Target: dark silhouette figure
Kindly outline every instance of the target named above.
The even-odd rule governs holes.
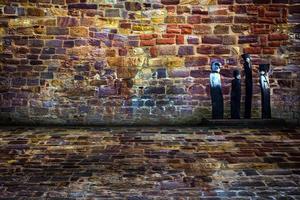
[[[249,54],[243,54],[242,57],[244,61],[245,82],[245,90],[246,88],[245,97],[245,109],[244,118],[248,119],[251,118],[251,111],[252,99],[253,89],[252,72],[252,68],[251,59]]]
[[[212,103],[212,118],[215,119],[223,119],[224,107],[222,89],[221,84],[221,80],[220,73],[221,63],[219,62],[212,62],[211,64],[210,83],[210,91]]]
[[[234,78],[231,82],[232,87],[231,88],[231,118],[234,119],[240,119],[240,111],[241,93],[241,82],[240,80],[241,78],[239,70],[234,70],[233,74]]]
[[[267,119],[271,118],[271,114],[270,97],[270,87],[268,75],[269,70],[270,66],[269,64],[260,64],[259,66],[260,76],[259,80],[261,91],[261,101],[262,113],[262,117],[263,119]]]

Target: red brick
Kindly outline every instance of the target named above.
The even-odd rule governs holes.
[[[167,6],[165,7],[169,15],[170,14],[174,14],[176,11],[176,7],[174,6]]]
[[[173,38],[160,38],[156,40],[156,43],[159,44],[174,44],[175,43],[175,39]]]
[[[203,36],[202,39],[202,43],[213,44],[222,44],[222,37],[220,36]]]
[[[230,54],[231,52],[229,47],[223,46],[217,46],[215,47],[214,48],[214,54]]]
[[[235,35],[226,35],[224,36],[223,37],[223,42],[222,40],[223,45],[233,45],[237,43],[237,39]]]
[[[193,26],[191,25],[179,25],[179,27],[181,30],[181,34],[191,34],[193,29]]]
[[[169,33],[180,34],[181,33],[181,29],[175,28],[167,28],[167,31],[165,32]]]
[[[195,15],[193,16],[188,16],[187,21],[187,23],[192,24],[200,24],[201,22],[201,16],[199,15]]]
[[[151,47],[150,49],[150,53],[151,57],[157,57],[158,55],[158,51],[157,47]]]
[[[210,34],[212,33],[212,29],[211,26],[207,25],[200,24],[198,25],[194,25],[194,30],[193,28],[194,34]]]
[[[261,47],[247,47],[249,48],[244,48],[244,53],[253,54],[260,54],[261,52]]]
[[[234,19],[234,23],[248,23],[246,24],[252,23],[256,23],[257,21],[257,17],[251,17],[239,16],[235,16]]]
[[[180,0],[161,0],[161,3],[165,5],[175,5],[179,4]]]
[[[286,34],[272,34],[268,36],[269,40],[272,41],[284,40],[288,40],[288,35]]]
[[[229,26],[220,25],[216,25],[214,28],[214,34],[228,34],[229,32]]]
[[[273,42],[269,42],[268,45],[270,47],[279,47],[283,44],[282,43],[281,41],[271,41]]]
[[[258,36],[256,35],[246,35],[242,36],[239,36],[239,40],[238,43],[241,44],[250,43],[254,43],[258,42]]]
[[[177,35],[176,38],[176,44],[184,44],[184,35]]]
[[[185,16],[167,16],[165,19],[165,23],[173,23],[177,24],[181,23],[185,23]]]
[[[141,34],[140,37],[141,40],[149,40],[157,37],[157,35],[155,34]]]
[[[271,0],[253,0],[253,3],[256,4],[267,4],[271,3]]]
[[[234,0],[218,0],[218,4],[228,4],[226,5],[230,4],[233,4]]]
[[[181,6],[177,6],[177,14],[179,15],[186,14],[184,13],[190,14],[191,8],[189,6],[185,5]]]
[[[263,48],[263,54],[274,54],[275,52],[274,48]]]
[[[79,25],[79,21],[75,18],[69,17],[58,17],[57,19],[57,23],[59,27],[70,27],[77,26]]]
[[[177,36],[174,34],[162,34],[162,37],[165,38],[175,38]]]
[[[156,44],[156,40],[154,39],[150,40],[141,40],[140,42],[140,46],[154,46]]]
[[[264,47],[268,45],[268,37],[265,35],[261,35],[259,36],[260,46]]]
[[[211,16],[203,18],[202,19],[202,23],[232,23],[233,17],[231,16]]]
[[[208,59],[207,57],[193,56],[189,56],[185,58],[185,66],[187,67],[191,67],[204,66],[208,63]]]
[[[197,53],[202,54],[212,54],[213,50],[212,46],[206,45],[202,45],[198,47],[197,48]]]

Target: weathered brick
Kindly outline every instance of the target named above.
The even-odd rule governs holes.
[[[14,86],[18,87],[26,85],[26,79],[24,78],[18,77],[20,78],[13,78],[11,81],[12,86]]]
[[[192,55],[194,54],[194,50],[193,46],[180,46],[178,50],[178,55],[181,56],[188,55]]]
[[[65,40],[63,43],[63,47],[66,48],[72,48],[76,45],[75,44],[74,40]]]
[[[165,5],[175,5],[179,4],[180,0],[161,0],[161,3]]]
[[[42,65],[43,63],[43,61],[39,60],[31,60],[30,63],[30,65],[34,65],[32,66],[37,65]],[[35,68],[33,69],[37,71],[37,68]],[[44,69],[44,67],[41,68]],[[40,55],[40,57],[41,57],[41,56]]]
[[[80,3],[76,3],[74,4],[70,4],[68,5],[68,9],[97,9],[97,4],[92,4]]]
[[[249,24],[252,23],[256,23],[257,21],[257,17],[251,17],[239,16],[235,16],[234,19],[234,23],[245,23]]]
[[[207,65],[208,61],[208,58],[206,57],[192,56],[188,56],[190,57],[186,57],[185,60],[185,66],[188,67],[194,67]]]
[[[184,35],[177,35],[176,38],[176,44],[184,44]]]
[[[200,24],[201,22],[201,16],[199,15],[195,15],[193,16],[188,16],[187,19],[187,23],[192,24]]]
[[[5,6],[3,10],[4,10],[4,14],[8,14],[9,15],[15,14],[17,10],[16,7],[12,6]]]
[[[27,11],[27,15],[30,16],[38,16],[42,17],[45,16],[45,11],[43,9],[37,8],[28,8]]]
[[[197,53],[202,54],[212,54],[213,52],[213,47],[208,45],[202,45],[198,47],[197,48]]]
[[[245,36],[239,36],[239,38],[238,43],[241,44],[250,43],[254,43],[258,42],[258,36],[254,35],[249,35]]]
[[[221,25],[216,25],[214,28],[214,34],[228,34],[229,32],[229,26]]]
[[[84,27],[71,27],[70,30],[70,35],[73,37],[87,37],[89,34],[88,29]]]
[[[232,23],[233,19],[233,17],[231,16],[210,16],[208,17],[202,18],[202,23]]]
[[[235,3],[234,2],[234,0],[218,0],[218,4],[226,4],[227,5]]]
[[[150,40],[144,40],[140,41],[140,46],[154,46],[156,44],[156,40],[154,39]]]
[[[175,54],[177,53],[176,46],[172,45],[161,45],[163,46],[159,46],[157,47],[158,55],[177,55]]]
[[[159,38],[156,40],[156,44],[160,45],[161,44],[175,44],[175,39],[173,38]]]
[[[53,77],[53,72],[41,72],[41,79],[53,79],[54,75]]]
[[[36,116],[44,116],[48,114],[49,113],[49,109],[47,108],[35,107],[31,107],[30,110],[31,115]]]
[[[137,2],[125,2],[125,6],[126,10],[131,11],[137,11],[142,9],[141,3]]]
[[[197,84],[193,85],[190,87],[189,86],[189,90],[188,90],[190,94],[198,95],[201,94],[205,94],[205,87],[201,85],[195,85]],[[194,73],[196,76],[196,71],[193,71],[193,75]],[[198,75],[202,74],[200,73],[202,72],[198,73]],[[192,73],[192,71],[190,72]]]
[[[271,3],[271,0],[253,0],[253,3],[256,4],[267,4]]]
[[[164,94],[166,93],[165,88],[166,87],[146,87],[144,90],[144,94]]]
[[[153,39],[157,37],[157,35],[153,34],[142,34],[138,36],[141,38],[139,39],[144,40],[148,40]]]
[[[165,19],[165,23],[178,23],[176,24],[181,23],[185,23],[185,16],[167,16]]]
[[[46,30],[47,35],[68,35],[69,33],[69,32],[68,28],[54,27],[47,27]]]
[[[288,40],[288,35],[286,34],[270,34],[268,37],[270,41],[284,40]]]
[[[260,54],[262,50],[261,47],[246,47],[248,48],[244,48],[244,53],[253,54]]]
[[[179,33],[184,34],[192,34],[193,26],[189,25],[179,25],[179,27],[181,30],[181,32]]]
[[[249,25],[243,25],[235,24],[231,26],[231,28],[232,32],[237,33],[241,33],[246,31],[249,30]]]
[[[189,70],[183,69],[172,69],[174,70],[170,70],[169,73],[169,77],[182,77],[180,78],[188,77],[190,72]]]
[[[70,17],[58,17],[57,20],[57,25],[60,27],[69,27],[78,26],[79,24],[78,20],[76,18]]]
[[[44,41],[42,40],[36,39],[32,39],[34,40],[29,40],[29,46],[32,47],[43,47],[44,45]]]
[[[207,25],[200,24],[198,25],[194,25],[194,29],[193,30],[195,34],[210,34],[212,33],[212,29],[211,26]]]
[[[196,37],[189,36],[187,39],[188,44],[199,44],[199,39],[200,38]]]
[[[42,53],[43,54],[55,54],[55,48],[43,48]]]
[[[120,10],[118,9],[106,9],[105,12],[105,17],[120,17]]]
[[[202,36],[202,43],[211,44],[222,44],[222,38],[221,36],[217,36],[211,35],[213,36]]]
[[[223,46],[218,46],[214,47],[214,54],[230,54],[231,53],[231,49],[229,47]]]
[[[62,40],[47,40],[45,46],[48,47],[62,47]]]
[[[171,87],[167,87],[166,93],[169,94],[173,95],[172,94],[176,95],[181,94],[186,94],[185,88],[183,87],[173,86],[169,86]]]
[[[38,86],[40,84],[40,80],[38,79],[27,79],[27,85],[30,86]]]
[[[237,43],[237,39],[235,35],[224,35],[223,38],[223,43],[222,41],[223,45],[235,45]]]

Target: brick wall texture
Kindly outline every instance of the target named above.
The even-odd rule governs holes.
[[[211,104],[209,90],[210,63],[217,59],[224,65],[221,71],[225,106],[225,118],[230,116],[230,85],[233,69],[243,69],[241,54],[248,53],[252,56],[254,79],[253,117],[260,117],[260,91],[258,83],[258,63],[271,63],[270,79],[273,116],[291,120],[299,120],[300,46],[299,40],[300,0],[135,0],[131,1],[121,0],[0,0],[0,114],[2,122],[12,121],[19,123],[31,122],[65,124],[151,124],[166,123],[170,124],[189,123],[197,123],[203,117],[211,117]]]

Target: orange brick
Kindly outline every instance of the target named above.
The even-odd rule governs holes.
[[[162,34],[162,37],[165,38],[175,38],[176,35],[174,34]]]
[[[174,44],[175,42],[174,38],[159,38],[161,39],[157,39],[156,43],[159,44]]]
[[[150,40],[143,40],[140,42],[140,46],[154,46],[156,44],[156,40],[154,39]]]
[[[141,40],[149,40],[157,37],[157,35],[155,34],[141,34],[140,37]]]
[[[184,44],[184,35],[177,35],[176,38],[176,44]]]

